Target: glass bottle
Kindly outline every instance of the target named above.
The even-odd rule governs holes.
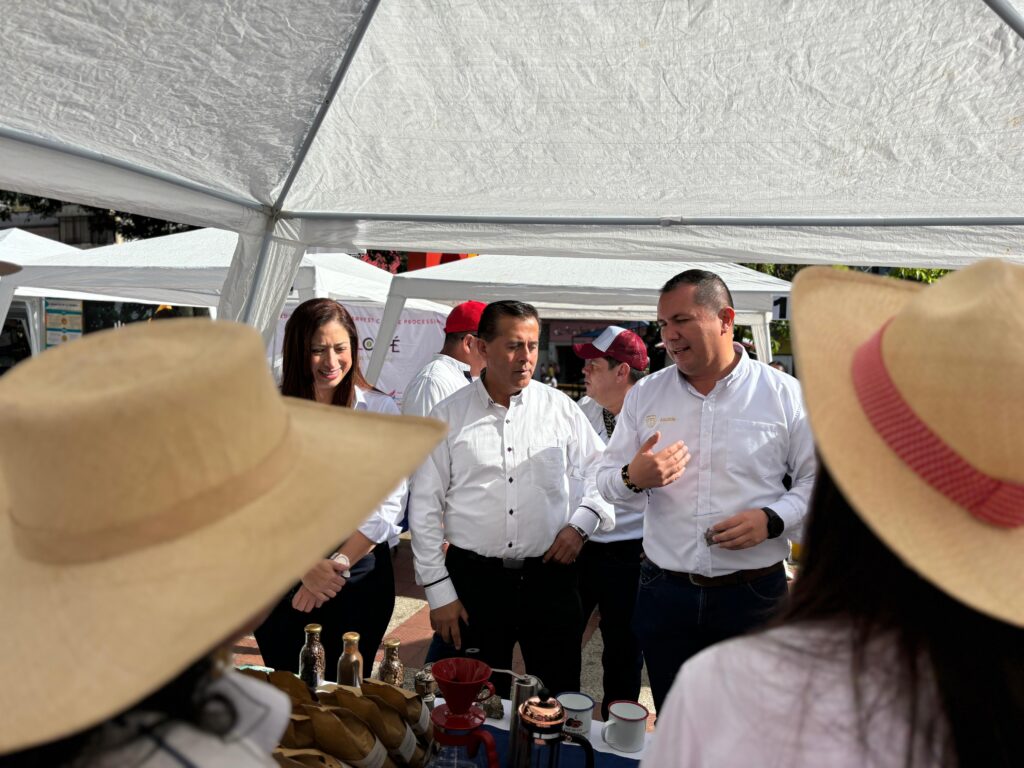
[[[405,667],[399,656],[400,639],[391,638],[384,641],[383,645],[384,651],[384,657],[378,669],[378,678],[383,682],[400,687],[404,685]]]
[[[325,668],[325,652],[320,639],[322,628],[320,624],[307,624],[304,629],[305,633],[305,642],[300,651],[299,666],[299,678],[313,691],[324,682]]]
[[[364,676],[363,669],[363,658],[358,649],[360,635],[355,632],[348,632],[343,635],[344,651],[339,658],[337,668],[337,684],[361,688],[361,681]]]

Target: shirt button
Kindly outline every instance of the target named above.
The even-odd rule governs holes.
[[[509,547],[507,548],[512,548],[513,544],[512,542],[509,542],[507,546]]]
[[[513,509],[509,509],[509,514],[512,515],[514,514],[514,510]]]
[[[506,424],[510,424],[512,422],[508,419],[506,419],[505,422]]]
[[[513,482],[513,478],[511,476],[509,479],[509,483],[512,483]]]
[[[513,448],[512,447],[508,447],[507,450],[507,452],[512,452]]]

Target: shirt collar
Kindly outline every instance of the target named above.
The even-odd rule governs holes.
[[[364,390],[358,386],[354,386],[354,403],[353,408],[357,410],[368,410],[368,404]]]
[[[435,353],[433,360],[443,362],[461,372],[467,372],[471,370],[469,365],[443,353]]]
[[[731,371],[716,382],[715,386],[708,395],[721,388],[725,388],[743,381],[749,376],[752,362],[744,347],[737,342],[733,342],[733,348],[739,354],[739,359]],[[678,379],[682,385],[695,394],[699,394],[682,372],[676,367]]]
[[[486,369],[484,369],[479,377],[474,380],[470,386],[476,387],[477,394],[483,406],[486,407],[499,404],[492,400],[484,384]],[[510,407],[519,403],[526,404],[527,400],[527,393],[530,389],[532,382],[521,390],[510,397]]]

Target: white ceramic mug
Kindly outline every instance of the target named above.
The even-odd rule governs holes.
[[[603,737],[605,742],[614,749],[621,752],[637,752],[643,749],[645,737],[647,720],[649,713],[648,709],[637,702],[621,700],[610,703],[608,720],[603,729]]]
[[[557,699],[565,711],[566,719],[562,732],[580,735],[589,739],[593,712],[594,700],[587,694],[580,692],[568,692],[558,695]]]

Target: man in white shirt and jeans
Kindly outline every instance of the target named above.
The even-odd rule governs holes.
[[[476,340],[480,316],[486,304],[478,301],[468,301],[455,306],[449,314],[444,328],[445,338],[442,349],[409,383],[404,392],[401,408],[403,415],[427,416],[436,404],[458,390],[466,386],[479,374],[484,362],[477,349]]]
[[[578,559],[584,626],[596,606],[600,614],[600,629],[602,641],[603,697],[601,704],[602,718],[608,720],[608,704],[617,700],[637,700],[640,694],[643,657],[632,624],[643,552],[643,515],[647,498],[642,495],[615,506],[616,526],[612,531],[596,533],[584,547]],[[649,362],[645,344],[635,332],[610,325],[590,343],[573,345],[576,355],[586,360],[584,371],[587,395],[578,403],[600,437],[607,442],[614,431],[617,418],[627,394],[643,376]]]
[[[554,693],[580,689],[582,619],[575,561],[585,541],[600,527],[609,531],[614,525],[614,509],[597,494],[593,474],[604,445],[578,407],[560,391],[531,381],[538,355],[539,319],[534,307],[514,300],[489,304],[480,319],[478,344],[487,364],[479,379],[438,404],[429,414],[449,424],[451,430],[413,477],[409,513],[417,582],[425,587],[433,628],[458,649],[478,648],[480,659],[496,668],[510,668],[515,644],[519,642],[527,670],[539,676]],[[509,681],[503,676],[494,683],[507,696]],[[446,555],[442,550],[443,539],[450,541]]]
[[[734,313],[731,294],[717,274],[693,269],[673,277],[663,286],[658,306],[658,321],[666,350],[676,364],[643,379],[629,392],[597,474],[601,495],[616,505],[645,494],[644,557],[633,623],[644,654],[656,707],[660,707],[682,662],[705,647],[751,629],[764,621],[787,590],[782,561],[787,553],[785,531],[797,528],[805,513],[815,473],[813,444],[798,380],[751,359],[733,339]],[[782,481],[788,473],[793,481],[788,491]]]

